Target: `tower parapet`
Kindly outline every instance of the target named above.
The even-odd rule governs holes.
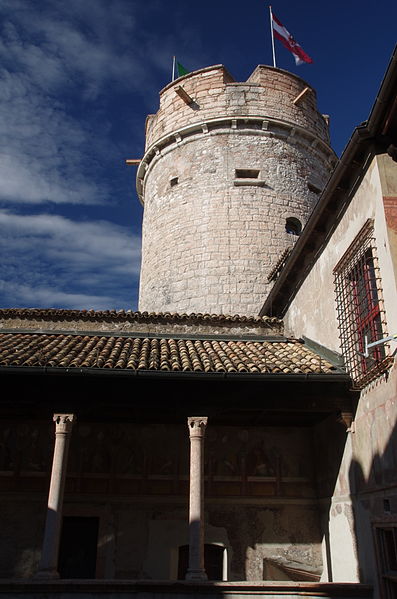
[[[188,74],[171,83],[160,92],[160,108],[156,114],[148,116],[146,124],[146,150],[137,173],[137,191],[144,205],[143,246],[139,309],[149,311],[195,312],[257,314],[270,287],[267,276],[285,248],[292,244],[311,211],[335,161],[335,156],[330,147],[327,122],[317,110],[315,91],[296,75],[272,67],[259,65],[245,83],[236,82],[221,64]]]

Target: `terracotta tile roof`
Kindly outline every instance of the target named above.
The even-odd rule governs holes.
[[[160,338],[121,336],[29,333],[1,333],[0,338],[0,366],[33,367],[116,369],[209,373],[241,373],[328,374],[336,372],[336,368],[328,361],[312,351],[300,341],[281,338],[277,340],[236,340]]]
[[[132,322],[137,321],[144,321],[165,320],[178,322],[185,321],[207,321],[217,323],[237,322],[242,323],[258,323],[281,324],[281,320],[274,317],[231,315],[200,313],[177,313],[163,312],[163,313],[117,310],[105,310],[101,311],[87,310],[51,309],[21,308],[4,308],[0,310],[0,319],[36,319],[41,318],[47,320],[55,320],[59,319],[66,320],[104,320],[123,321],[128,320]]]

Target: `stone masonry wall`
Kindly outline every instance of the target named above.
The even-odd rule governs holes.
[[[302,127],[318,136],[325,142],[329,141],[328,127],[324,118],[317,111],[315,91],[302,79],[288,72],[268,66],[259,65],[245,83],[235,82],[222,64],[191,73],[166,86],[160,93],[160,108],[156,115],[149,115],[146,124],[146,149],[163,136],[172,132],[179,127],[202,121],[226,116],[257,115],[286,120]],[[189,106],[176,94],[175,88],[180,84],[194,101],[194,106]],[[293,100],[302,92],[305,87],[309,87],[309,91],[299,103],[293,105]]]
[[[306,85],[300,78],[277,69],[259,66],[246,84],[234,83],[223,67],[219,66],[197,72],[178,81],[197,104],[188,106],[175,92],[176,82],[161,91],[160,111],[147,122],[147,153],[143,161],[146,167],[138,172],[139,187],[142,191],[144,204],[143,243],[139,309],[148,311],[193,312],[254,315],[258,313],[270,287],[267,276],[284,250],[296,241],[296,236],[286,232],[286,219],[293,217],[304,225],[318,197],[311,184],[321,190],[328,177],[334,157],[327,144],[328,133],[324,118],[316,110],[314,91],[309,90],[296,106],[293,101]],[[193,125],[199,121],[204,123],[202,128]],[[168,136],[177,131],[174,139]]]

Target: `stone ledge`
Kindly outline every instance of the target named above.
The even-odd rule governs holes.
[[[2,579],[0,583],[0,594],[14,597],[16,592],[20,596],[40,598],[62,595],[63,599],[69,596],[97,597],[103,594],[117,596],[121,594],[141,594],[146,598],[152,596],[153,598],[161,594],[167,595],[168,599],[173,595],[195,595],[196,599],[201,596],[216,595],[231,595],[237,598],[244,596],[263,596],[269,599],[284,597],[288,599],[294,599],[300,597],[349,599],[355,597],[360,597],[364,599],[372,599],[373,595],[372,586],[358,583],[328,583],[255,581],[251,582],[226,582],[208,581],[199,583],[192,581],[109,580],[83,580],[79,579],[67,580],[39,580],[29,579],[19,580]]]
[[[264,180],[252,178],[236,178],[234,181],[234,186],[254,186],[261,187],[266,186],[266,181]]]
[[[244,336],[248,335],[261,336],[279,336],[283,334],[283,324],[279,319],[271,317],[264,317],[220,314],[192,313],[172,313],[168,312],[158,313],[151,312],[113,311],[76,310],[56,309],[5,309],[0,309],[0,327],[3,331],[50,332],[54,333],[60,331],[79,334],[83,331],[90,334],[117,333],[140,333],[145,335],[162,334],[168,333],[170,337],[176,334],[189,335],[221,335]]]

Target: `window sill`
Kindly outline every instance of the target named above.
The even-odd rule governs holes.
[[[266,184],[265,180],[256,179],[244,178],[242,179],[235,179],[234,182],[234,186],[255,186],[262,187],[266,185]]]

